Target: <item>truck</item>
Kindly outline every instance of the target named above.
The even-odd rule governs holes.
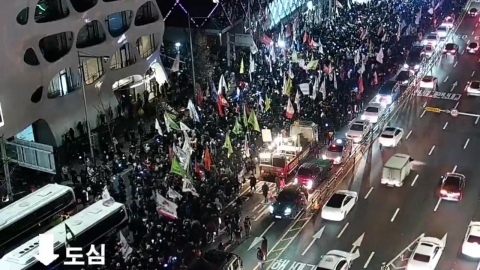
[[[412,169],[412,163],[413,159],[409,155],[397,153],[389,159],[383,168],[382,174],[381,183],[389,186],[401,187],[405,179],[410,173]]]
[[[310,121],[296,121],[290,128],[289,137],[283,137],[281,136],[275,139],[269,147],[259,153],[259,157],[260,163],[259,167],[260,173],[260,180],[273,182],[277,176],[285,180],[309,155],[313,151],[318,139],[318,126],[314,123]]]

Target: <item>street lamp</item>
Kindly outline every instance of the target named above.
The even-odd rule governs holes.
[[[181,43],[177,42],[175,44],[176,49],[178,50],[181,45]]]
[[[88,116],[87,101],[86,96],[85,85],[86,81],[83,64],[82,65],[81,59],[86,58],[102,59],[102,61],[107,62],[110,58],[110,56],[97,56],[77,51],[77,55],[79,67],[81,70],[80,74],[81,78],[81,82],[83,98],[84,106],[84,114],[86,119],[86,123],[89,142],[90,153],[94,166],[96,166],[95,160],[94,151],[92,140],[91,128],[89,123]]]

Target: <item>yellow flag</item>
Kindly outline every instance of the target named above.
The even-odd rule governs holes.
[[[292,54],[292,61],[293,63],[297,63],[298,61],[298,56],[296,51],[295,50]]]
[[[291,95],[291,91],[293,87],[292,80],[290,77],[287,79],[287,83],[285,91],[286,95],[289,96]]]
[[[230,136],[230,132],[228,132],[226,136],[225,141],[223,147],[226,148],[227,148],[227,156],[230,157],[230,156],[233,152],[233,149],[231,143]]]
[[[317,60],[312,60],[314,61],[309,61],[306,67],[309,70],[313,70],[317,68],[318,64],[319,61]]]
[[[271,109],[270,100],[268,96],[267,96],[266,95],[265,106],[265,111],[269,111],[270,107]]]
[[[240,72],[238,73],[243,74],[244,74],[244,61],[242,57],[240,65]]]
[[[257,119],[256,114],[254,110],[251,110],[248,120],[248,123],[252,125],[254,130],[260,132],[260,129],[259,124]]]

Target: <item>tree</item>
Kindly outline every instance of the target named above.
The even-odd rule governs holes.
[[[213,74],[214,68],[213,64],[210,60],[210,49],[207,43],[207,39],[205,35],[198,32],[195,37],[194,46],[195,76],[196,82],[202,85],[207,83],[207,79]]]

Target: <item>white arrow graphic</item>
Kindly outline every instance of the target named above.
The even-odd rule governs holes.
[[[358,249],[352,254],[350,255],[352,256],[351,259],[352,261],[360,257],[360,253]]]
[[[454,88],[458,85],[458,81],[454,82],[451,88],[450,92],[453,92]]]
[[[47,266],[54,261],[60,256],[54,253],[54,236],[51,234],[40,234],[39,237],[39,254],[37,255],[33,255],[37,260],[46,266]]]
[[[350,252],[352,254],[353,254],[355,250],[356,249],[360,247],[364,238],[364,234],[366,233],[364,233],[352,244],[352,248]]]
[[[320,239],[325,229],[325,226],[323,226],[318,232],[313,235],[313,238],[309,245],[307,247],[302,254],[303,257],[318,238],[319,239]]]
[[[253,241],[249,247],[248,250],[250,250],[257,245],[263,240],[263,237],[268,231],[275,223],[276,222],[272,222],[259,237],[255,237]]]

